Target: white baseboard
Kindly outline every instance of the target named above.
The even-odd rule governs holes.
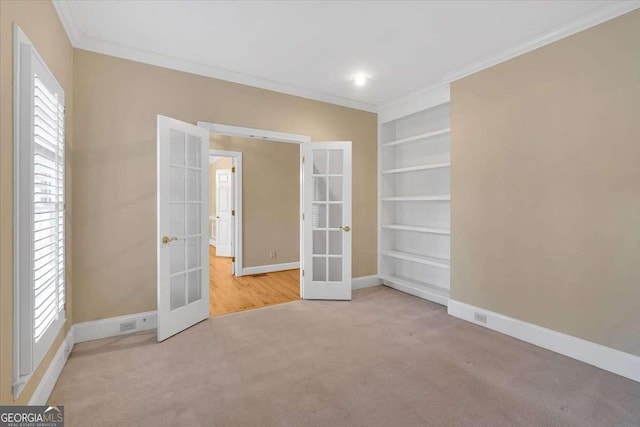
[[[451,315],[544,348],[578,360],[633,380],[640,382],[640,357],[562,333],[483,309],[454,300],[449,300],[448,313]],[[475,319],[476,313],[486,316],[486,323]]]
[[[80,323],[74,325],[74,334],[76,343],[128,334],[157,328],[157,314],[155,310],[149,312],[139,313]],[[121,324],[129,322],[134,322],[135,327],[121,332]]]
[[[300,268],[300,262],[290,262],[292,263],[287,263],[267,265],[250,267],[243,267],[241,276],[260,274],[287,270],[296,269]]]
[[[352,279],[352,290],[361,289],[380,285],[383,283],[377,275],[372,275],[368,276],[357,277]]]
[[[216,244],[216,239],[211,239],[210,237],[209,241],[209,245],[212,246],[214,246],[215,248]]]
[[[29,405],[44,405],[46,404],[57,381],[64,367],[74,345],[74,327],[72,326],[65,337],[40,381],[29,402]]]

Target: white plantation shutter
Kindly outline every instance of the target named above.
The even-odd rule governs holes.
[[[34,225],[33,243],[34,259],[33,263],[34,285],[34,339],[37,344],[51,324],[57,319],[58,313],[64,305],[64,107],[60,101],[60,95],[49,89],[38,75],[34,73],[34,141],[33,174],[34,181],[33,192],[34,196],[33,219]]]
[[[13,394],[17,397],[52,345],[65,322],[65,123],[64,93],[61,87],[22,31],[14,24],[14,74],[15,78],[14,105],[15,120],[14,127],[14,183],[16,198],[14,204],[14,306],[16,321],[14,327],[14,344],[15,348]]]

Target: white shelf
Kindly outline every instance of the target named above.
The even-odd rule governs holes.
[[[382,275],[380,277],[385,285],[404,292],[432,301],[447,306],[449,298],[449,290],[426,282],[421,282],[406,278],[390,275]]]
[[[391,174],[411,172],[418,171],[434,169],[450,167],[452,163],[448,162],[443,162],[441,163],[435,163],[417,166],[406,167],[400,168],[391,169],[382,171],[382,174]]]
[[[435,234],[450,235],[450,229],[433,227],[416,226],[412,226],[395,224],[390,224],[386,225],[382,225],[382,228],[385,229],[405,231],[413,231],[417,232]]]
[[[384,143],[381,145],[384,147],[389,147],[403,144],[421,140],[425,139],[426,140],[440,136],[449,134],[451,129],[448,128],[443,129],[418,135]]]
[[[388,202],[414,201],[450,201],[450,195],[434,195],[432,196],[407,196],[387,197],[383,197],[381,201]]]
[[[403,104],[391,115],[392,119],[380,122],[378,151],[381,161],[378,166],[379,216],[378,250],[380,275],[385,285],[422,298],[446,305],[449,299],[450,267],[449,253],[450,237],[450,188],[451,160],[450,139],[451,131],[448,87],[443,93],[437,91],[420,97],[420,101]],[[440,257],[428,256],[423,254],[433,254]]]
[[[382,255],[395,258],[418,263],[446,269],[450,269],[450,261],[445,259],[409,253],[408,252],[396,251],[393,250],[389,251],[383,251]]]

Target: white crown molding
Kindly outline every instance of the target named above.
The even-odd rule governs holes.
[[[384,121],[389,121],[395,119],[393,112],[390,116],[387,112],[398,111],[406,107],[411,111],[420,111],[410,109],[412,105],[427,94],[431,96],[445,86],[447,87],[452,82],[488,68],[577,33],[632,11],[640,7],[640,1],[635,0],[631,1],[616,1],[601,7],[568,23],[536,36],[530,39],[484,57],[475,60],[463,66],[445,73],[440,80],[432,82],[421,89],[378,106],[378,110],[381,115],[387,116]]]
[[[80,32],[71,15],[68,5],[67,1],[59,0],[52,0],[53,5],[67,34],[68,37],[73,47],[77,47],[80,36]]]
[[[503,50],[472,62],[458,69],[452,71],[444,75],[444,80],[450,82],[454,81],[479,71],[495,65],[577,33],[624,14],[636,9],[640,7],[640,1],[621,1],[612,3],[597,9],[591,13],[584,15],[569,23],[555,28],[526,41],[509,47]]]
[[[377,107],[373,104],[303,88],[255,76],[182,59],[167,55],[151,52],[93,38],[84,36],[78,28],[72,17],[66,1],[62,0],[53,0],[54,5],[71,41],[73,47],[94,52],[170,69],[222,80],[277,92],[328,103],[370,112],[377,112]]]
[[[377,105],[299,87],[246,74],[133,48],[84,36],[75,23],[66,0],[52,0],[55,8],[73,46],[77,48],[157,66],[232,82],[273,91],[371,112],[376,112],[386,109],[399,109],[402,103],[410,103],[422,94],[435,91],[451,82],[574,34],[634,10],[640,7],[640,0],[612,2],[574,20],[523,42],[471,62],[461,67],[444,74],[442,78],[427,85],[424,88],[388,102]]]

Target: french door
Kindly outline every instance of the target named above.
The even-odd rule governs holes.
[[[158,116],[157,123],[157,255],[158,341],[161,341],[209,317],[208,201],[209,130],[163,116]]]
[[[352,207],[352,162],[351,141],[347,142],[313,142],[303,144],[304,167],[303,178],[303,251],[304,255],[302,268],[301,293],[303,299],[351,300],[351,280],[352,236],[351,229]]]

